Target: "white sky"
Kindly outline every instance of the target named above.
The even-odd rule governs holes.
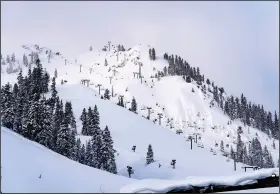
[[[192,66],[199,67],[206,77],[214,80],[216,84],[225,88],[227,92],[239,96],[243,92],[249,100],[262,104],[268,109],[278,111],[279,103],[279,2],[242,2],[238,1],[212,2],[186,2],[180,1],[170,2],[135,2],[81,2],[77,1],[67,2],[57,2],[53,1],[47,2],[1,2],[1,52],[13,52],[22,44],[30,44],[34,43],[50,47],[72,56],[86,51],[91,44],[94,48],[101,48],[110,40],[114,43],[119,43],[128,48],[140,43],[153,45],[158,52],[166,52],[179,55],[189,62]]]

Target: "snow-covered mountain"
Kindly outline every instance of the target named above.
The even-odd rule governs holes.
[[[63,101],[72,101],[73,110],[77,123],[78,136],[84,143],[91,137],[81,135],[82,123],[79,118],[83,109],[97,105],[100,115],[100,125],[103,130],[107,124],[110,129],[118,155],[116,156],[118,171],[118,175],[111,175],[64,158],[56,154],[47,153],[45,148],[33,146],[31,142],[27,142],[21,137],[12,133],[9,129],[1,128],[1,148],[3,173],[2,178],[3,192],[16,192],[15,186],[9,188],[8,183],[17,177],[19,183],[25,179],[29,181],[20,184],[17,191],[36,192],[84,192],[116,192],[123,184],[127,184],[140,179],[182,179],[192,176],[217,176],[230,175],[234,173],[243,173],[242,164],[237,162],[237,172],[233,167],[233,162],[220,154],[220,143],[223,139],[226,152],[230,153],[230,147],[236,148],[237,129],[239,125],[243,128],[242,139],[244,143],[249,145],[253,138],[257,137],[263,146],[267,145],[276,165],[279,157],[279,141],[274,139],[257,129],[243,125],[239,120],[228,123],[230,119],[218,106],[212,105],[213,94],[209,92],[203,93],[195,82],[188,83],[180,76],[169,76],[158,78],[154,75],[168,65],[167,61],[163,58],[163,53],[157,53],[157,59],[153,62],[149,57],[149,45],[138,45],[125,51],[116,51],[117,47],[112,45],[111,51],[93,50],[71,59],[63,57],[63,53],[35,45],[22,46],[22,53],[14,55],[21,56],[24,52],[28,58],[29,64],[23,64],[21,57],[17,58],[18,67],[22,69],[24,75],[28,74],[28,66],[34,66],[29,55],[33,52],[37,53],[43,65],[53,78],[55,70],[57,70],[57,86],[58,94]],[[12,84],[17,81],[17,73],[7,73],[5,65],[1,65],[1,86],[8,82]],[[156,162],[148,166],[145,164],[147,149],[150,143],[153,147],[154,155]],[[32,163],[26,162],[18,166],[18,170],[14,170],[10,162],[27,161],[29,157],[37,159]],[[137,114],[128,110],[133,96],[136,100],[138,107]],[[98,182],[91,187],[85,183],[77,187],[63,187],[60,183],[68,185],[80,184],[81,179],[87,182]],[[186,141],[190,135],[195,137],[194,133],[198,134],[198,143],[193,143],[193,150],[190,149],[190,141]],[[119,176],[123,176],[119,182],[101,191],[99,187],[120,178]],[[104,95],[105,89],[109,89],[115,95],[108,100],[101,99]],[[127,179],[127,166],[132,166],[134,170],[133,179]],[[116,105],[120,98],[123,97],[125,108]],[[174,170],[170,164],[174,158],[177,162]],[[135,73],[141,68],[142,81]],[[73,171],[69,173],[68,167],[62,168],[66,162]],[[80,83],[84,79],[89,79],[89,85]],[[34,171],[29,172],[26,167],[34,167]],[[132,152],[131,147],[136,145],[136,151]],[[158,114],[162,114],[160,126]],[[60,84],[61,80],[66,80],[68,83]],[[150,110],[150,120],[146,119]],[[274,140],[276,149],[271,146]],[[42,179],[37,178],[42,173]],[[183,134],[176,134],[180,130]],[[48,93],[48,97],[52,94]]]

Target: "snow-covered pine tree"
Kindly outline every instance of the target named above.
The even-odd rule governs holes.
[[[88,118],[87,113],[85,108],[84,108],[80,117],[80,119],[82,122],[82,132],[81,130],[82,135],[88,135]]]
[[[274,163],[271,155],[267,148],[267,147],[265,144],[263,151],[263,168],[274,168]]]
[[[58,75],[57,69],[55,69],[54,74],[54,78],[56,79]]]
[[[51,149],[57,152],[57,143],[58,139],[57,141],[59,131],[62,123],[63,114],[64,113],[60,111],[63,111],[63,107],[61,107],[61,105],[58,97],[57,96],[55,104],[55,108],[53,116],[53,129],[52,142],[53,148]]]
[[[240,133],[238,133],[237,138],[237,158],[236,156],[237,162],[243,162],[243,154],[244,148],[243,150],[244,144],[242,140],[241,141],[241,137]]]
[[[49,100],[50,105],[53,110],[56,102],[57,96],[56,84],[56,80],[55,77],[52,78],[51,91],[51,98]]]
[[[41,112],[40,110],[41,116],[40,114],[41,119],[39,120],[41,120],[40,124],[42,128],[41,129],[36,136],[36,137],[35,141],[45,146],[50,149],[53,148],[52,142],[53,136],[53,123],[52,118],[53,120],[51,109],[47,104],[44,96],[40,101],[40,106]]]
[[[95,136],[101,134],[101,130],[99,124],[100,126],[100,118],[97,106],[95,105],[94,107],[92,121],[93,130],[91,135],[95,138]]]
[[[104,99],[108,99],[109,101],[110,98],[110,94],[109,96],[110,92],[109,89],[105,89],[104,95]]]
[[[82,144],[80,156],[80,158],[79,162],[82,164],[86,164],[86,161],[85,163],[86,159],[86,151],[85,146],[86,145]]]
[[[242,162],[245,164],[250,165],[249,157],[248,154],[246,144],[243,148],[243,157]]]
[[[135,98],[133,97],[131,104],[131,109],[130,110],[135,113],[137,113],[137,104]]]
[[[154,159],[153,152],[151,144],[149,144],[146,158],[146,164],[148,165],[154,162]]]
[[[23,135],[27,138],[31,140],[35,140],[36,142],[36,138],[37,134],[41,132],[42,128],[42,111],[39,100],[36,99],[40,99],[39,98],[35,96],[40,94],[34,94],[32,100],[26,105],[31,107],[25,107],[24,110],[24,112],[26,108],[28,112],[25,115],[24,113],[24,117],[22,129]]]
[[[94,134],[94,129],[95,131],[94,126],[94,115],[93,111],[91,107],[88,108],[87,117],[87,135],[89,136],[93,136]]]
[[[76,141],[75,146],[74,152],[74,156],[73,159],[78,162],[82,163],[81,160],[82,156],[81,158],[82,146],[81,141],[79,137]]]
[[[22,120],[24,104],[26,103],[26,101],[24,93],[24,89],[22,85],[19,86],[19,91],[16,99],[15,100],[14,118],[14,122],[13,125],[14,131],[15,131],[20,134],[22,134]]]
[[[70,158],[71,154],[71,149],[70,140],[70,134],[71,132],[68,124],[65,118],[64,118],[62,122],[58,131],[57,140],[57,144],[56,149],[57,147],[57,152],[69,158]]]
[[[49,91],[48,88],[50,80],[50,77],[48,73],[46,72],[48,71],[44,71],[42,78],[42,91],[43,93],[47,93]]]
[[[16,59],[15,61],[15,54],[13,53],[11,58],[11,62],[15,63]]]
[[[76,135],[76,123],[72,108],[72,103],[67,101],[65,104],[65,118],[67,122],[69,125],[70,129],[74,131]]]
[[[220,146],[220,150],[223,154],[224,150],[224,144],[223,140],[221,140]]]
[[[113,142],[108,126],[106,126],[104,130],[103,132],[102,130],[103,148],[102,153],[102,157],[103,169],[107,171],[112,173],[117,174],[117,169],[115,160],[115,156],[114,153],[116,152],[113,147]]]
[[[89,166],[94,167],[93,164],[93,151],[92,146],[92,142],[91,140],[86,142],[85,155],[84,164],[88,165]]]
[[[106,57],[105,60],[104,65],[107,66],[108,66],[108,63]]]
[[[91,141],[93,142],[92,144],[93,158],[92,162],[92,166],[99,169],[104,169],[102,158],[104,150],[104,146],[102,137],[101,130],[97,130],[95,135],[92,137]],[[101,132],[98,132],[99,131]]]
[[[156,60],[156,53],[154,48],[153,47],[151,51],[152,59],[152,60]]]
[[[13,129],[14,117],[14,107],[15,105],[13,96],[11,91],[11,87],[9,83],[7,83],[1,90],[1,120],[2,126],[6,127],[10,129]]]
[[[254,138],[252,142],[252,147],[251,145],[252,150],[251,153],[252,151],[251,155],[253,163],[254,166],[263,167],[263,153],[261,145],[258,139],[259,138]]]

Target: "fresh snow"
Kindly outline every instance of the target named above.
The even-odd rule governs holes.
[[[120,188],[125,184],[131,183],[135,181],[134,179],[129,179],[125,177],[119,176],[78,163],[52,151],[15,133],[8,129],[1,127],[1,188],[1,192],[6,193],[104,193],[102,192],[110,193],[119,192]]]
[[[157,53],[156,61],[150,61],[148,54],[149,46],[137,45],[128,51],[119,52],[117,61],[117,52],[111,51],[95,51],[87,52],[74,59],[69,60],[62,56],[53,56],[49,63],[45,52],[48,48],[39,49],[40,59],[52,78],[56,68],[58,73],[57,84],[58,94],[63,101],[71,101],[77,123],[78,137],[84,143],[91,137],[80,135],[82,124],[79,118],[83,109],[97,105],[100,115],[100,123],[102,130],[108,125],[114,142],[114,146],[118,153],[116,159],[119,176],[109,174],[75,162],[52,152],[13,133],[6,129],[1,128],[1,136],[2,162],[3,192],[33,192],[116,192],[125,184],[134,183],[135,179],[139,179],[145,183],[151,182],[166,181],[169,185],[175,183],[185,184],[189,181],[197,181],[197,177],[208,177],[200,181],[210,182],[209,177],[224,176],[242,174],[247,176],[250,171],[246,173],[240,168],[244,165],[237,162],[237,171],[233,170],[233,161],[226,162],[227,158],[221,155],[219,146],[215,148],[215,144],[224,141],[225,151],[229,152],[231,145],[235,148],[238,125],[243,127],[242,139],[247,145],[257,134],[262,146],[267,145],[276,165],[279,155],[279,141],[275,139],[276,149],[272,148],[272,139],[267,135],[252,127],[244,127],[240,121],[233,121],[231,125],[226,124],[230,119],[217,107],[209,107],[213,96],[209,92],[205,95],[198,89],[196,83],[187,83],[179,76],[169,76],[159,79],[150,77],[169,64],[163,58],[163,53]],[[12,84],[16,82],[17,73],[7,74],[2,66],[1,77],[1,86],[8,82]],[[201,148],[193,142],[193,150],[190,150],[190,142],[185,139],[194,132],[199,132],[202,139],[197,141],[205,147]],[[100,98],[98,84],[101,84],[101,96],[107,87],[111,91],[112,85],[116,96],[107,101]],[[155,162],[147,166],[145,165],[147,149],[150,143],[153,149]],[[128,110],[132,97],[135,97],[138,107],[136,115]],[[142,85],[140,79],[134,78],[133,72],[138,72],[139,68],[137,61],[142,62],[141,72],[144,77]],[[124,95],[124,101],[128,103],[126,109],[116,105],[119,95]],[[134,170],[133,179],[128,179],[127,166],[131,166]],[[38,52],[38,49],[31,45],[27,45],[29,50],[23,49],[22,53],[28,53],[32,50]],[[90,79],[89,87],[80,84],[81,79]],[[145,119],[149,113],[146,107],[152,107],[153,112],[150,120]],[[158,117],[157,113],[162,113],[163,117],[160,126],[158,121],[152,122]],[[173,158],[177,160],[175,170],[171,167],[170,163]],[[28,68],[19,63],[25,76]],[[174,132],[180,128],[184,133],[179,135]],[[18,165],[19,160],[23,162],[15,170],[11,167]],[[61,79],[68,80],[66,84],[60,85]],[[15,53],[20,62],[23,56]],[[136,148],[135,154],[131,149],[135,144]],[[42,179],[37,179],[42,170]],[[104,66],[105,58],[108,62],[108,66]],[[210,152],[211,147],[217,154]],[[111,85],[109,77],[113,77]],[[44,184],[38,182],[44,179]],[[101,191],[100,184],[105,189]],[[174,127],[170,130],[170,124]],[[169,118],[170,123],[166,124]],[[228,143],[229,148],[225,148]],[[161,163],[161,168],[157,167]]]
[[[193,186],[202,187],[212,185],[226,185],[231,186],[247,184],[257,179],[269,177],[273,174],[279,175],[279,171],[278,167],[273,169],[264,169],[257,171],[245,174],[244,173],[233,176],[223,176],[217,177],[213,176],[209,177],[189,177],[183,180],[164,180],[148,179],[135,182],[127,185],[121,188],[120,193],[165,193],[174,189],[187,189]]]

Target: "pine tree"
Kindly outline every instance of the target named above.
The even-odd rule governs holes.
[[[82,160],[82,146],[80,138],[79,138],[76,140],[74,152],[74,157],[73,159],[78,162],[81,163],[82,163],[81,158]]]
[[[86,144],[85,153],[85,157],[84,164],[88,165],[89,166],[93,167],[92,162],[93,164],[93,155],[92,144],[91,142],[93,141],[89,140],[91,141],[87,141]]]
[[[93,116],[92,119],[92,130],[93,130],[91,135],[95,138],[95,136],[99,135],[100,133],[101,135],[101,130],[99,124],[100,126],[100,118],[98,110],[96,105],[95,104],[94,108],[92,116]]]
[[[7,83],[1,91],[1,118],[2,126],[6,127],[10,129],[13,129],[14,117],[14,108],[15,104],[14,103],[14,99],[11,91],[11,87],[9,83]]]
[[[58,75],[57,70],[58,69],[55,69],[54,74],[54,78],[57,78]]]
[[[146,160],[146,164],[148,165],[154,162],[154,159],[153,152],[151,144],[149,144],[147,154]]]
[[[48,88],[50,80],[50,76],[49,75],[45,70],[42,78],[42,91],[43,93],[47,93],[49,91]]]
[[[53,128],[52,145],[53,146],[52,150],[57,151],[58,147],[57,149],[58,134],[62,123],[63,115],[63,107],[60,102],[59,99],[60,98],[57,98],[55,104],[55,109],[53,117]]]
[[[104,146],[101,132],[100,130],[96,135],[92,137],[92,146],[93,154],[92,167],[100,169],[105,170],[103,164],[104,166],[102,159],[104,158],[102,158],[104,150]]]
[[[274,166],[273,160],[271,155],[268,150],[266,145],[265,144],[263,151],[263,167],[266,168],[273,168]]]
[[[39,112],[41,113],[40,117],[41,122],[39,124],[41,129],[36,136],[36,137],[35,141],[49,148],[51,148],[53,147],[52,142],[53,136],[53,127],[52,122],[53,124],[52,117],[52,113],[50,108],[47,104],[46,101],[47,100],[43,97],[40,102],[40,109],[43,109]]]
[[[88,135],[88,118],[87,113],[85,107],[82,112],[82,116],[81,114],[80,119],[82,122],[82,132],[81,130],[82,135]]]
[[[104,95],[104,99],[108,99],[109,101],[110,98],[110,94],[109,96],[110,92],[108,89],[105,89]]]
[[[151,61],[152,59],[152,51],[153,50],[149,49],[149,57]]]
[[[70,158],[71,154],[71,147],[69,139],[70,135],[70,130],[67,122],[65,118],[64,118],[62,122],[58,131],[57,139],[57,143],[56,148],[57,148],[57,152],[69,158]]]
[[[243,148],[243,157],[242,161],[245,165],[246,164],[250,165],[249,158],[247,151],[247,149],[245,145]]]
[[[220,146],[220,150],[223,154],[224,150],[224,144],[222,140],[221,141]]]
[[[134,96],[131,103],[131,107],[130,110],[135,113],[137,113],[137,104],[135,99]]]
[[[107,171],[112,173],[117,174],[117,170],[114,153],[116,152],[113,147],[113,141],[109,130],[107,125],[102,133],[103,144],[102,157],[103,169]]]
[[[104,65],[107,66],[108,66],[108,63],[106,58],[105,57],[105,61]]]
[[[82,144],[81,152],[80,157],[79,163],[80,162],[82,164],[86,164],[86,149],[84,144]]]
[[[154,48],[153,47],[151,51],[152,59],[152,60],[156,60],[156,53]]]
[[[238,162],[242,162],[243,160],[243,154],[244,148],[243,150],[244,143],[242,142],[240,133],[238,133],[237,140],[237,159],[236,157],[237,161]]]
[[[74,131],[76,135],[76,123],[72,108],[72,103],[70,102],[66,102],[65,105],[65,118],[67,122],[69,125],[70,129]]]

